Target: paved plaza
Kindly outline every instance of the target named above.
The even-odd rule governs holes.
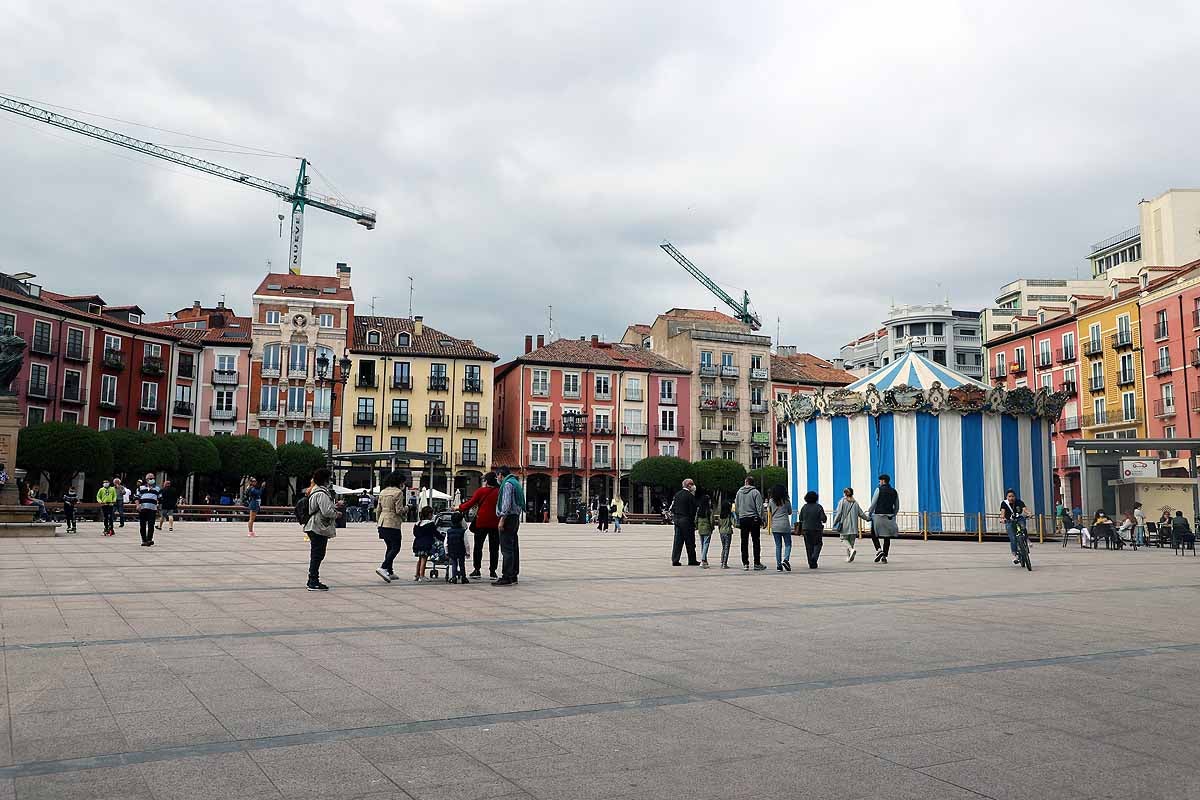
[[[646,526],[603,537],[585,526],[529,525],[523,529],[520,586],[413,584],[408,530],[397,583],[385,584],[373,574],[383,547],[371,525],[351,526],[332,541],[323,576],[330,593],[305,593],[307,546],[296,524],[263,525],[253,541],[235,524],[188,523],[143,549],[132,526],[108,540],[90,523],[78,537],[0,541],[0,799],[399,798],[655,798],[1200,798],[1199,559],[1153,548],[1134,553],[1034,545],[1035,572],[1014,568],[1001,543],[899,541],[886,567],[862,558],[849,566],[829,538],[820,571],[756,572],[669,566],[670,529]]]

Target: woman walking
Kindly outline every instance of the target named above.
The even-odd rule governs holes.
[[[890,539],[899,535],[896,519],[900,509],[898,493],[891,484],[890,476],[886,473],[878,476],[878,486],[867,511],[872,523],[872,539],[876,549],[875,563],[886,564],[890,549]],[[878,539],[883,539],[881,548]]]
[[[1135,523],[1134,530],[1134,550],[1141,546],[1145,546],[1145,536],[1147,528],[1146,516],[1141,502],[1135,502],[1133,506],[1133,514]]]
[[[791,571],[790,560],[790,554],[792,546],[792,526],[791,517],[793,510],[785,488],[782,484],[777,484],[770,491],[768,506],[770,528],[775,544],[777,571]],[[812,560],[810,556],[810,565]]]
[[[610,509],[608,501],[604,498],[600,498],[596,508],[597,522],[597,527],[600,532],[607,532],[610,520]]]
[[[697,505],[696,529],[700,538],[701,548],[701,566],[704,570],[709,568],[707,557],[713,529],[712,497],[706,492],[700,495]]]
[[[622,498],[618,495],[614,499],[610,510],[612,515],[614,529],[614,533],[618,534],[621,533],[621,527],[625,512],[625,504]]]
[[[397,579],[393,567],[395,558],[400,552],[402,541],[401,523],[407,509],[405,486],[407,482],[405,474],[394,470],[383,479],[383,488],[376,500],[376,515],[378,522],[378,536],[385,544],[385,552],[382,564],[374,571],[387,583]]]
[[[251,478],[246,493],[246,506],[248,510],[248,537],[255,538],[254,525],[259,510],[261,506],[262,491],[256,478]]]
[[[495,472],[488,472],[483,477],[482,484],[465,503],[459,506],[458,511],[465,513],[474,506],[478,510],[468,529],[474,534],[473,563],[473,570],[470,574],[470,578],[480,578],[482,555],[484,542],[488,542],[490,578],[496,579],[499,550],[499,521],[496,512],[499,489],[499,482]]]
[[[870,521],[870,517],[863,511],[853,496],[853,489],[848,487],[843,490],[843,497],[837,507],[832,523],[832,528],[838,532],[847,550],[846,562],[853,562],[856,555],[855,543],[860,533],[860,521]]]
[[[823,542],[823,528],[827,518],[826,513],[818,501],[818,493],[810,491],[805,496],[805,505],[801,507],[797,524],[801,529],[805,544],[806,552],[810,569],[817,569]]]

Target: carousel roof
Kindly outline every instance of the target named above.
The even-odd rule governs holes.
[[[936,363],[912,351],[908,351],[896,361],[857,381],[845,388],[855,391],[863,391],[872,383],[881,391],[904,384],[925,390],[929,389],[936,380],[947,390],[963,386],[972,386],[988,390],[987,385],[956,371],[945,365]]]

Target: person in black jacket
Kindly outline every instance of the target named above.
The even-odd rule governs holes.
[[[800,509],[797,523],[800,528],[804,539],[808,562],[810,569],[817,569],[823,542],[823,528],[827,518],[826,512],[818,501],[818,496],[816,492],[809,491],[804,497],[805,503]]]
[[[878,486],[867,512],[872,521],[872,540],[876,550],[875,562],[886,564],[890,548],[890,539],[899,534],[895,520],[899,510],[899,497],[897,491],[892,487],[889,474],[880,474],[878,480]],[[883,539],[882,548],[879,542]]]
[[[696,559],[696,544],[695,540],[697,505],[695,496],[696,486],[691,478],[683,480],[683,488],[676,494],[672,503],[671,510],[674,527],[674,539],[672,551],[672,566],[681,566],[680,561],[681,551],[686,548],[689,566],[699,566],[700,562]]]

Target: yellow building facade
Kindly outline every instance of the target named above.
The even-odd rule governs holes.
[[[413,319],[392,317],[355,317],[349,356],[353,363],[342,419],[344,450],[361,452],[406,451],[442,454],[441,462],[434,470],[433,488],[450,493],[457,489],[465,495],[479,486],[482,475],[491,464],[493,367],[499,357],[475,345],[471,340],[458,339],[426,325],[419,315]],[[413,462],[413,472],[421,471],[421,481],[428,482],[428,464]]]
[[[1121,279],[1112,281],[1112,297],[1078,309],[1080,408],[1083,438],[1133,438],[1145,436],[1146,426],[1139,296],[1140,288],[1138,279]]]

